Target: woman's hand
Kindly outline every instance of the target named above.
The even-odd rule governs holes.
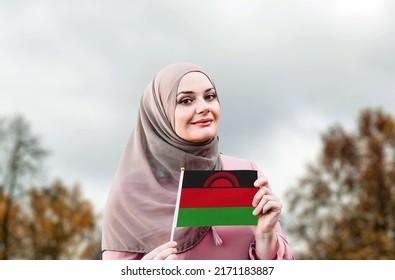
[[[147,254],[141,259],[144,260],[172,260],[176,259],[177,248],[176,250],[177,243],[175,241],[171,241],[159,246]]]
[[[258,223],[255,230],[255,235],[257,239],[263,235],[274,234],[274,229],[276,225],[279,220],[280,212],[281,214],[282,205],[279,199],[273,194],[271,189],[266,178],[261,177],[254,182],[254,186],[260,188],[254,197],[252,204],[254,208],[253,214],[258,217]]]
[[[277,254],[279,244],[277,238],[275,231],[276,224],[278,223],[282,207],[280,200],[273,194],[266,178],[259,178],[254,182],[254,186],[260,188],[254,197],[252,204],[255,208],[253,212],[254,215],[258,216],[258,221],[257,226],[254,227],[254,232],[256,243],[256,254],[259,259],[275,259]]]

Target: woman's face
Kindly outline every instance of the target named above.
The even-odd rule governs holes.
[[[220,107],[215,89],[206,75],[200,72],[189,72],[180,81],[177,93],[175,113],[175,131],[177,135],[185,140],[192,142],[203,142],[211,139],[216,136],[219,122],[220,111]]]

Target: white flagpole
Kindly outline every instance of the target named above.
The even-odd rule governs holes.
[[[176,204],[175,211],[173,219],[173,222],[171,234],[170,241],[173,241],[174,239],[174,234],[176,226],[178,216],[180,200],[181,195],[182,185],[185,168],[183,167],[182,166],[181,171],[179,185],[178,191]]]

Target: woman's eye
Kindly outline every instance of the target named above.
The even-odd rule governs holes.
[[[212,100],[216,98],[218,96],[214,93],[211,93],[206,95],[206,100]]]
[[[184,98],[180,100],[179,103],[182,104],[186,105],[191,103],[192,101],[192,99],[190,98]]]

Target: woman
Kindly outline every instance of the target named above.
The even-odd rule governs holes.
[[[136,126],[127,143],[110,192],[104,214],[102,247],[103,251],[103,259],[280,259],[293,259],[293,255],[281,230],[279,219],[282,206],[279,200],[272,192],[267,181],[258,169],[258,177],[254,184],[259,190],[251,203],[255,208],[253,214],[258,216],[257,226],[233,226],[176,228],[173,241],[169,242],[171,233],[181,167],[192,170],[216,170],[257,169],[255,165],[248,161],[219,154],[217,133],[221,108],[214,83],[202,68],[190,63],[176,63],[166,67],[159,72],[147,87],[142,97]]]

